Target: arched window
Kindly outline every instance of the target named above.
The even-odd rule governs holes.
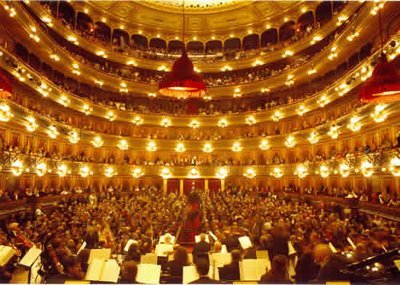
[[[259,35],[255,34],[251,34],[243,38],[243,49],[246,50],[257,49],[259,46]]]
[[[109,26],[102,22],[96,22],[95,25],[94,32],[94,36],[100,40],[106,43],[110,42],[111,40],[111,29]]]
[[[187,50],[189,53],[198,54],[204,53],[204,44],[202,42],[196,41],[192,41],[188,43],[187,44]]]
[[[321,24],[323,24],[330,20],[332,17],[332,12],[331,1],[324,1],[316,7],[316,20]]]
[[[272,44],[276,44],[278,41],[278,36],[277,29],[273,28],[265,31],[261,34],[261,46],[264,47],[268,46]]]
[[[119,29],[114,29],[113,32],[112,41],[113,45],[121,49],[125,49],[130,44],[129,39],[129,35],[126,31]]]
[[[93,20],[86,14],[79,12],[78,11],[77,18],[77,24],[76,28],[80,31],[87,34],[93,34],[94,30]]]
[[[168,51],[169,53],[178,54],[182,51],[184,45],[182,41],[177,40],[173,40],[168,43]]]
[[[166,49],[167,47],[165,40],[157,38],[152,38],[150,41],[149,47],[154,48],[162,49]]]
[[[297,21],[297,29],[301,32],[305,32],[312,28],[314,24],[314,18],[313,13],[312,11],[308,11],[300,16]]]
[[[289,22],[285,22],[279,29],[279,41],[282,42],[289,40],[291,38],[295,35],[295,22],[293,21],[287,21]]]
[[[67,2],[65,1],[61,1],[59,4],[59,12],[58,17],[60,18],[64,25],[71,29],[75,28],[74,27],[75,15],[75,11],[72,6]]]
[[[241,42],[239,38],[231,38],[226,40],[225,39],[224,46],[224,50],[226,51],[237,50],[241,49]]]
[[[208,41],[205,46],[205,50],[206,54],[213,54],[219,52],[221,52],[223,48],[222,46],[222,42],[218,40],[210,40],[212,41]]]
[[[148,40],[145,36],[137,34],[135,34],[131,36],[132,43],[133,47],[140,49],[147,49],[148,47]]]

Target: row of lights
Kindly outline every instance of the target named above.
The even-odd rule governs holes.
[[[387,105],[380,104],[375,106],[373,111],[370,116],[376,123],[384,122],[388,115],[385,109]],[[0,122],[9,122],[14,116],[9,106],[4,103],[0,103]],[[361,117],[354,115],[350,119],[346,127],[353,132],[357,132],[361,130]],[[37,130],[39,126],[34,116],[28,115],[26,118],[25,126],[28,132],[33,132]],[[338,125],[332,124],[326,134],[333,139],[337,139],[340,135],[341,131]],[[294,135],[290,134],[286,136],[284,143],[286,147],[291,148],[295,147],[297,143],[297,139]],[[75,144],[80,141],[80,135],[75,128],[68,133],[68,139],[71,143]],[[46,131],[51,139],[56,139],[60,133],[54,125],[50,125]],[[312,144],[318,143],[320,134],[316,131],[312,131],[307,139]],[[104,142],[101,137],[98,135],[91,140],[92,145],[97,148],[103,146]],[[129,143],[124,139],[120,139],[117,144],[117,147],[122,150],[129,150]],[[260,150],[268,150],[270,146],[268,139],[262,139],[259,145]],[[240,142],[238,140],[232,144],[231,150],[235,152],[240,152],[243,148]],[[157,150],[157,145],[155,141],[149,141],[146,147],[147,150],[152,152]],[[186,148],[183,142],[179,142],[175,147],[175,151],[180,152],[185,152]],[[203,151],[209,153],[213,151],[212,143],[207,142],[203,147]],[[257,122],[253,116],[249,116],[246,120],[247,125],[253,125]],[[228,121],[225,119],[221,119],[218,123],[219,127],[223,128],[228,126]],[[168,118],[164,118],[161,123],[163,127],[168,127],[172,124]],[[143,123],[141,117],[137,116],[133,120],[136,125],[139,125]],[[192,121],[190,126],[197,129],[200,125],[198,121]],[[109,119],[112,120],[112,114],[109,114]]]
[[[341,163],[336,171],[323,163],[315,172],[315,174],[319,174],[322,178],[328,178],[332,173],[335,175],[339,174],[343,177],[348,177],[352,172],[352,168],[346,163]],[[360,168],[355,168],[353,172],[357,173],[361,172],[364,177],[371,177],[374,173],[374,166],[369,160],[363,160],[361,163]],[[400,176],[400,157],[393,157],[389,163],[389,171],[396,177]],[[11,165],[11,171],[14,176],[19,176],[24,172],[24,163],[20,160],[15,160]],[[45,162],[39,162],[35,167],[35,171],[38,176],[43,176],[47,173],[52,173]],[[299,164],[293,173],[302,179],[309,175],[309,170],[307,166],[303,164]],[[57,167],[56,174],[62,177],[72,173],[66,164],[62,163]],[[112,165],[106,165],[103,172],[105,176],[110,178],[114,176],[118,175],[116,168]],[[82,177],[87,177],[94,174],[88,165],[81,165],[78,171]],[[270,173],[270,175],[279,178],[283,177],[285,174],[284,168],[280,166],[275,166]],[[214,175],[220,179],[225,179],[229,173],[227,167],[219,167]],[[257,176],[256,168],[248,166],[242,175],[250,179]],[[145,175],[145,173],[141,167],[135,167],[131,173],[134,178],[139,178]],[[160,172],[161,176],[166,179],[172,177],[172,170],[168,167],[163,167]],[[188,172],[187,176],[191,178],[198,178],[202,176],[197,168],[194,167]],[[381,171],[386,172],[387,170],[384,166]],[[29,172],[30,168],[26,168],[25,170]]]

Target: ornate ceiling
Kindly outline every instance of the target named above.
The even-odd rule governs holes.
[[[253,28],[261,25],[265,27],[269,20],[279,19],[282,24],[285,18],[292,19],[301,14],[301,11],[313,10],[317,3],[315,2],[293,1],[253,1],[231,0],[185,0],[185,18],[186,32],[195,33],[213,32],[232,31],[239,28]],[[91,10],[113,19],[118,18],[122,24],[135,24],[139,26],[154,29],[158,29],[165,32],[178,33],[182,30],[182,3],[178,0],[151,0],[147,1],[87,1],[84,5],[91,5]]]

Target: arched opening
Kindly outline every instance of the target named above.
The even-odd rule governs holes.
[[[190,53],[196,54],[200,54],[204,53],[204,44],[202,42],[196,41],[190,41],[192,42],[188,42],[186,48],[187,46],[187,51]]]
[[[181,53],[182,50],[184,45],[182,41],[177,40],[173,40],[168,43],[168,52],[173,54],[177,54]]]
[[[206,54],[214,54],[220,52],[222,52],[223,47],[222,46],[222,42],[218,40],[210,40],[212,41],[208,41],[205,46],[205,50]]]
[[[150,48],[163,49],[165,50],[167,48],[166,41],[158,38],[152,38],[150,41],[149,46]]]
[[[75,28],[74,27],[75,16],[75,12],[73,8],[69,3],[65,1],[61,1],[59,4],[59,11],[58,16],[60,20],[61,18],[62,23],[67,27],[71,29]]]
[[[243,49],[246,50],[256,49],[259,48],[259,35],[255,34],[251,34],[243,38]]]
[[[143,49],[147,49],[148,47],[148,40],[145,36],[137,34],[135,34],[131,36],[132,42],[134,48]]]
[[[331,19],[332,17],[332,10],[331,1],[324,1],[316,7],[316,19],[321,25],[325,23]]]
[[[371,53],[372,48],[372,44],[370,42],[366,42],[368,43],[364,44],[360,50],[360,60],[362,60],[368,57]]]
[[[277,29],[273,28],[265,31],[261,34],[261,45],[262,47],[266,47],[270,45],[275,44],[278,42],[278,36]]]
[[[94,35],[96,38],[106,43],[109,43],[111,40],[111,29],[109,26],[102,22],[96,22],[95,24]]]
[[[225,40],[224,45],[224,50],[227,51],[231,51],[240,50],[241,48],[241,42],[239,38],[232,38]]]
[[[312,30],[314,23],[314,16],[312,11],[308,11],[300,16],[297,21],[297,27],[298,31],[303,33],[308,32],[309,32]]]
[[[77,18],[77,26],[76,28],[84,34],[89,35],[93,35],[94,29],[93,20],[86,14],[79,12],[78,11]]]
[[[348,1],[332,1],[333,7],[334,16],[335,15],[339,12],[345,7],[347,3],[346,2]]]
[[[292,38],[295,34],[295,22],[293,21],[287,21],[289,22],[285,22],[279,29],[279,40],[280,42],[284,42]]]
[[[112,44],[118,49],[116,50],[125,50],[129,45],[129,36],[127,32],[123,30],[119,29],[114,29],[113,32],[112,40]]]

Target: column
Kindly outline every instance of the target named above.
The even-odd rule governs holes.
[[[204,186],[205,184],[204,189],[206,194],[210,193],[209,192],[209,179],[205,179],[205,183]]]
[[[181,179],[179,181],[179,196],[183,196],[184,192],[184,181],[185,180]]]
[[[167,193],[167,185],[168,179],[163,179],[163,189],[162,187],[163,191],[163,194],[166,195]]]
[[[225,189],[225,179],[221,179],[221,191],[224,191]]]

